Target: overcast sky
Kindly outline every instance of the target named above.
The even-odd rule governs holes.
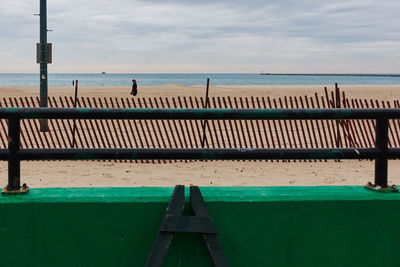
[[[48,33],[48,42],[53,43],[53,64],[49,65],[49,72],[68,73],[97,73],[103,71],[117,73],[255,73],[261,72],[282,73],[400,73],[400,0],[337,0],[333,1],[311,0],[260,0],[188,1],[148,0],[143,1],[125,0],[48,0],[48,29],[54,30]],[[39,40],[39,17],[32,14],[39,13],[39,0],[0,1],[0,72],[5,73],[13,72],[34,73],[39,71],[39,66],[36,62],[36,44]]]

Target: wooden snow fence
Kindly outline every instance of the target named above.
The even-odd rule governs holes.
[[[375,137],[375,122],[371,120],[342,120],[338,121],[318,120],[213,120],[206,121],[192,120],[78,120],[62,120],[58,119],[48,120],[49,132],[40,132],[39,120],[31,119],[21,121],[21,147],[26,148],[187,148],[201,148],[204,122],[206,124],[204,148],[326,148],[339,147],[343,148],[360,147],[374,147]],[[288,109],[307,108],[381,108],[400,107],[399,101],[381,101],[369,99],[349,99],[337,87],[335,91],[328,91],[326,87],[323,96],[316,93],[312,96],[286,96],[282,98],[258,97],[210,97],[208,107],[215,108],[275,109],[282,108]],[[117,98],[109,97],[99,98],[79,97],[76,104],[77,107],[99,108],[205,108],[205,99],[200,97]],[[0,98],[0,107],[39,107],[39,97],[34,97]],[[399,136],[400,124],[399,120],[391,120],[389,126],[389,147],[400,147],[400,140]],[[74,107],[74,101],[72,97],[48,97],[48,107]],[[8,148],[7,133],[7,120],[3,119],[0,123],[0,148]],[[148,161],[155,163],[167,161]],[[73,138],[74,126],[76,130]]]

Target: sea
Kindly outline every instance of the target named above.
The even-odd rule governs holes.
[[[136,79],[138,85],[156,85],[171,84],[194,85],[205,85],[208,77],[210,80],[210,85],[314,85],[332,85],[336,83],[341,84],[355,84],[372,85],[376,84],[387,85],[395,85],[400,84],[400,74],[283,74],[261,75],[259,73],[247,74],[217,74],[213,73],[207,74],[163,74],[157,73],[151,74],[147,73],[115,74],[117,73],[67,74],[57,74],[48,74],[48,86],[71,86],[75,80],[79,80],[79,86],[131,86],[131,79]],[[0,86],[39,86],[39,74],[12,73],[0,73]]]

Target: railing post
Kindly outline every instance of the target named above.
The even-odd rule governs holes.
[[[395,185],[388,187],[388,135],[389,121],[387,117],[381,117],[376,120],[376,143],[375,147],[380,151],[380,157],[375,159],[375,180],[373,185],[370,181],[366,186],[366,188],[376,191],[387,192],[397,192],[398,190]]]
[[[21,145],[20,138],[20,118],[16,117],[11,117],[8,121],[8,148],[9,152],[8,167],[8,183],[7,188],[3,189],[2,193],[14,194],[15,193],[24,193],[28,191],[28,188],[25,183],[21,188],[20,183],[20,160],[17,155]]]
[[[375,160],[375,186],[379,186],[382,188],[387,188],[388,162],[387,152],[388,150],[388,118],[380,118],[376,120],[376,148],[380,150],[381,156]]]

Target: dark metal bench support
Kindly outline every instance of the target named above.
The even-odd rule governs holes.
[[[195,216],[182,216],[184,208],[184,185],[177,185],[175,188],[163,217],[156,237],[146,262],[145,267],[151,267],[162,266],[165,257],[174,234],[178,232],[185,232],[198,233],[202,234],[206,246],[212,259],[214,266],[229,266],[229,264],[217,235],[217,232],[213,220],[209,215],[204,200],[198,187],[194,186],[190,186],[190,200],[191,208]]]
[[[366,186],[366,188],[376,191],[387,192],[398,192],[396,185],[388,186],[388,133],[389,121],[387,117],[383,117],[376,120],[376,142],[375,146],[380,153],[380,156],[375,159],[375,178],[374,185],[370,181]]]
[[[380,118],[382,119],[377,119],[376,126],[376,147],[381,151],[382,155],[375,160],[375,185],[385,188],[388,186],[387,175],[388,177],[388,160],[387,156],[388,148],[388,119],[384,118]]]
[[[323,109],[317,110],[307,109],[188,109],[97,109],[75,108],[71,109],[59,108],[0,108],[0,119],[9,119],[8,149],[0,149],[0,160],[7,160],[9,168],[8,184],[1,193],[21,193],[29,191],[26,185],[20,186],[20,160],[66,160],[115,159],[146,160],[150,159],[163,160],[183,159],[188,160],[236,160],[246,159],[250,160],[283,159],[375,159],[375,181],[368,183],[367,188],[372,190],[388,192],[398,192],[397,186],[388,186],[388,159],[400,159],[400,147],[388,148],[388,133],[389,119],[400,119],[400,108],[390,109]],[[202,120],[278,120],[333,119],[337,120],[346,119],[376,119],[376,143],[374,148],[300,148],[296,149],[268,148],[255,149],[251,148],[223,149],[200,149],[190,148],[182,149],[176,148],[154,149],[113,148],[101,149],[20,149],[20,119],[140,119],[166,119],[183,120],[187,119]]]
[[[8,137],[8,148],[10,155],[8,162],[8,184],[6,188],[1,192],[7,194],[24,193],[28,191],[28,188],[25,183],[21,188],[20,183],[20,160],[17,154],[19,150],[21,145],[20,138],[20,119],[13,117],[8,120],[9,126],[8,125],[9,130]]]

